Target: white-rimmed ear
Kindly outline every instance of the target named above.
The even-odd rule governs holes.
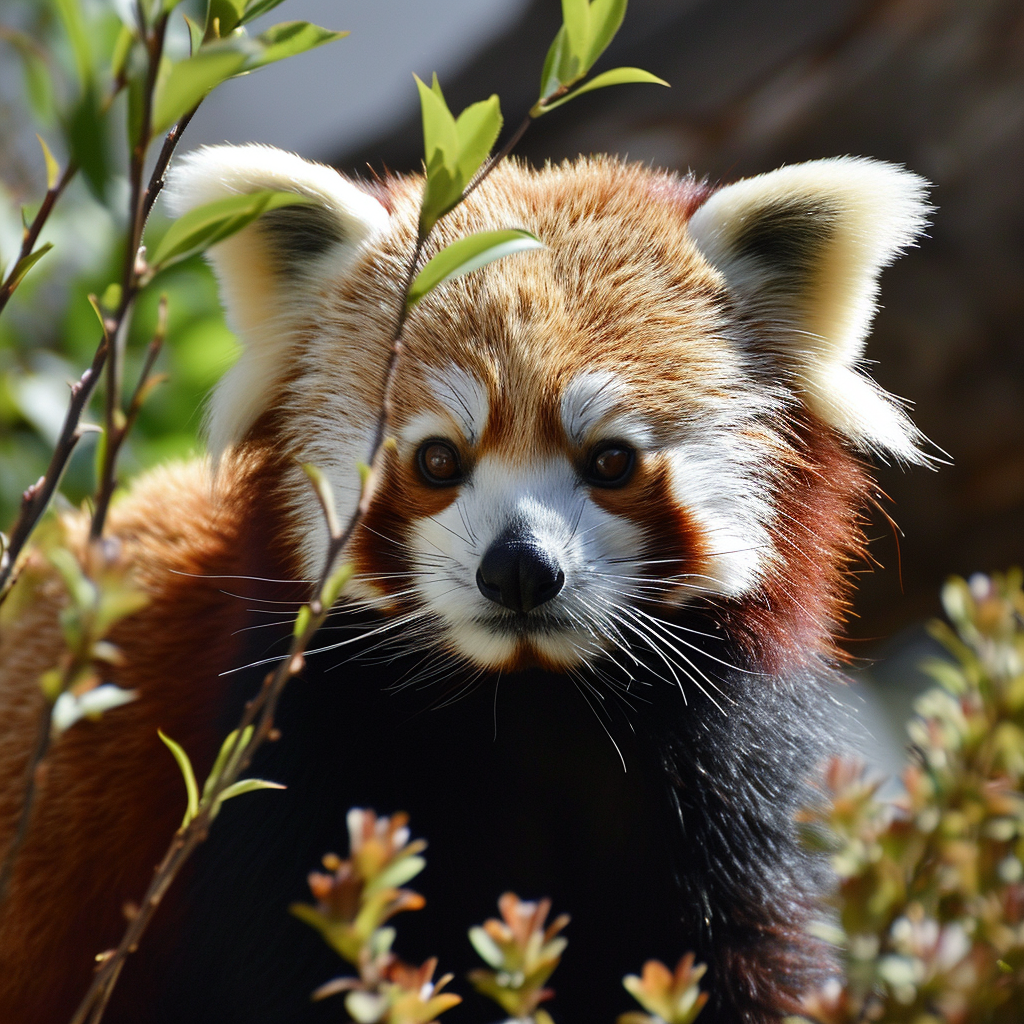
[[[241,440],[264,409],[273,387],[288,365],[291,319],[304,308],[307,291],[315,282],[342,277],[365,242],[385,229],[390,216],[380,202],[334,170],[272,147],[255,145],[204,147],[181,158],[171,169],[164,192],[170,211],[178,216],[193,208],[231,195],[266,190],[290,191],[312,200],[311,204],[282,207],[264,214],[260,219],[207,251],[218,278],[229,324],[243,343],[243,354],[217,387],[208,415],[208,440],[215,458],[228,446]]]
[[[836,158],[790,166],[730,185],[714,193],[693,215],[688,228],[703,256],[721,272],[759,346],[778,362],[778,369],[792,384],[808,408],[863,449],[911,462],[926,461],[918,445],[924,440],[895,399],[870,380],[861,369],[865,342],[876,307],[879,272],[919,236],[927,220],[926,181],[895,165],[859,158]]]

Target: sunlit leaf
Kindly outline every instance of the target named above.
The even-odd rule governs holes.
[[[627,0],[593,0],[590,6],[590,36],[588,49],[584,57],[585,70],[589,70],[611,42],[621,25],[626,12]]]
[[[137,697],[137,691],[124,689],[113,684],[106,683],[92,687],[80,695],[67,691],[60,694],[55,700],[51,715],[51,729],[54,736],[58,736],[82,718],[97,719],[108,711],[134,701]]]
[[[187,807],[182,823],[182,828],[186,827],[198,812],[199,802],[199,793],[194,771],[187,753],[180,745],[159,730],[158,735],[171,752],[178,765],[185,783],[187,795]]]
[[[276,8],[284,0],[250,0],[239,23],[243,25]]]
[[[591,33],[590,28],[591,15],[588,0],[562,0],[562,10],[563,20],[569,53],[582,65],[589,47]]]
[[[529,232],[519,229],[482,232],[465,237],[453,243],[432,258],[419,273],[411,286],[407,299],[407,305],[410,309],[435,287],[444,282],[467,274],[507,255],[545,248],[544,244]]]
[[[475,926],[469,929],[469,940],[478,954],[488,965],[496,969],[501,969],[504,964],[505,958],[501,950],[485,929],[479,926]]]
[[[239,71],[251,56],[250,47],[241,45],[243,40],[232,40],[230,45],[217,45],[204,47],[192,56],[174,64],[166,78],[158,88],[154,106],[152,129],[157,134],[164,132],[195,106],[216,86]]]
[[[19,286],[23,279],[35,264],[53,248],[53,243],[45,243],[16,263],[9,277],[8,286],[12,291]]]
[[[291,56],[308,51],[325,44],[345,37],[351,33],[347,31],[332,31],[310,23],[297,21],[283,23],[276,25],[256,38],[255,42],[264,48],[247,61],[244,70],[252,70]]]
[[[218,797],[213,811],[214,815],[224,801],[246,793],[261,790],[283,790],[287,788],[285,785],[254,778],[240,780],[225,788]]]
[[[292,193],[261,191],[249,194],[230,196],[198,207],[188,212],[172,224],[156,248],[151,263],[160,269],[193,255],[239,231],[267,211],[285,206],[307,203],[307,199]]]
[[[486,100],[472,104],[461,113],[456,122],[456,128],[459,146],[458,163],[464,187],[477,171],[489,154],[500,132],[503,123],[498,96],[493,95]]]
[[[235,764],[243,751],[248,746],[254,731],[254,726],[250,725],[242,729],[241,738],[238,739],[239,734],[237,729],[231,731],[223,742],[209,774],[204,783],[202,794],[202,799],[207,799],[213,788],[220,779],[226,768]]]
[[[347,584],[354,574],[354,565],[346,563],[336,569],[328,579],[324,586],[321,596],[321,602],[325,610],[333,607]]]
[[[668,87],[669,83],[641,69],[628,67],[620,67],[603,73],[582,85],[567,95],[558,99],[539,106],[538,115],[554,109],[585,93],[613,85],[632,83],[641,83],[658,84]]]
[[[300,466],[316,492],[324,514],[329,532],[332,537],[337,536],[340,532],[340,525],[337,514],[333,490],[327,477],[317,466],[311,463],[305,463]]]
[[[420,873],[426,867],[426,860],[422,857],[413,855],[394,862],[386,868],[366,886],[364,891],[368,895],[383,889],[400,887]]]
[[[46,143],[41,136],[37,134],[37,138],[43,151],[44,159],[47,172],[47,186],[48,190],[52,190],[59,180],[60,174],[60,167]]]

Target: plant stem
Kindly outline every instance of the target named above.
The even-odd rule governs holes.
[[[116,486],[116,461],[123,439],[124,427],[117,422],[121,411],[121,381],[124,353],[134,302],[142,276],[140,247],[148,211],[153,207],[147,196],[156,181],[162,182],[162,170],[155,168],[149,184],[144,192],[143,183],[146,156],[151,138],[153,99],[164,43],[168,14],[164,13],[156,20],[152,35],[144,38],[149,60],[146,79],[140,129],[130,157],[130,221],[127,235],[122,280],[122,294],[115,320],[112,351],[106,369],[105,431],[106,439],[102,469],[89,538],[95,542],[101,537],[111,497]],[[168,161],[174,146],[173,141],[167,156]],[[169,148],[166,139],[164,149]]]

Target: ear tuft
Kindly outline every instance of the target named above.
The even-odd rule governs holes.
[[[307,306],[308,290],[322,280],[342,278],[365,243],[387,228],[390,216],[381,203],[335,170],[272,147],[255,145],[203,147],[179,159],[169,172],[163,198],[173,214],[179,216],[193,208],[231,195],[266,190],[294,192],[311,200],[311,204],[281,207],[265,214],[254,223],[211,248],[207,254],[218,277],[229,323],[244,345],[241,358],[217,387],[208,416],[209,448],[217,457],[226,447],[241,440],[264,409],[259,399],[269,400],[274,386],[288,366],[290,346],[290,321]]]
[[[721,272],[744,320],[751,325],[755,345],[775,360],[809,409],[864,449],[910,462],[927,461],[919,446],[924,439],[895,400],[861,371],[865,342],[876,307],[879,273],[922,233],[928,212],[925,180],[895,165],[859,158],[835,158],[790,166],[724,187],[709,198],[691,217],[689,231],[704,257]]]

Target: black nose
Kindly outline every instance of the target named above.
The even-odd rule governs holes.
[[[476,577],[479,590],[487,598],[517,612],[527,612],[554,598],[563,587],[565,580],[564,573],[554,558],[522,535],[519,530],[512,528],[495,540],[485,554],[478,569]]]

